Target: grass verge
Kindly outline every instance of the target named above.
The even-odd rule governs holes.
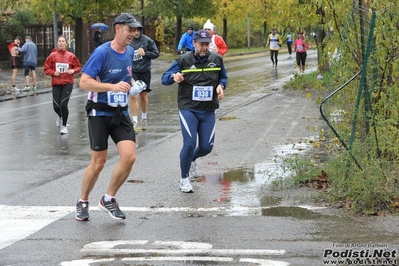
[[[357,167],[352,158],[335,136],[328,130],[326,125],[325,135],[313,143],[311,151],[306,155],[287,158],[283,163],[282,168],[293,173],[292,178],[286,181],[279,180],[273,184],[280,189],[289,186],[304,187],[318,192],[315,201],[322,202],[333,208],[342,208],[352,213],[368,215],[385,215],[389,213],[399,213],[399,163],[390,159],[376,156],[377,148],[371,137],[354,143],[350,154],[359,161],[362,168]],[[331,91],[331,87],[336,87],[334,75],[330,72],[322,74],[323,78],[318,77],[318,73],[296,76],[283,87],[287,89],[308,90],[308,91],[317,90],[324,94],[328,91]],[[345,122],[341,122],[340,126],[348,129],[352,128],[352,118]]]

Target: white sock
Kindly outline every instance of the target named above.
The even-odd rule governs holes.
[[[88,200],[79,199],[79,202],[88,202]]]
[[[111,201],[112,198],[115,198],[115,196],[107,195],[109,194],[105,193],[104,198],[105,201]]]
[[[147,119],[147,113],[142,113],[142,119]]]
[[[132,116],[132,120],[137,123],[138,121],[138,117],[136,116]]]

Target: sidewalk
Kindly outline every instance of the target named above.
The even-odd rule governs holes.
[[[24,87],[25,87],[25,78],[23,69],[19,69],[18,72],[16,82],[16,87],[21,90],[20,92],[11,92],[11,84],[12,70],[0,70],[0,102],[4,101],[17,99],[40,94],[51,92],[51,77],[47,76],[43,73],[43,67],[36,67],[37,83],[37,88],[38,88],[36,92],[31,91],[25,92],[22,91]],[[32,76],[30,72],[30,85],[32,89]]]

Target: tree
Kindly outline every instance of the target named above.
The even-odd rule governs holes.
[[[217,16],[222,18],[223,29],[223,33],[222,37],[227,44],[227,38],[228,32],[227,23],[227,19],[230,15],[234,13],[235,10],[240,10],[239,6],[237,9],[236,0],[215,0],[216,4],[218,7],[218,14]],[[242,5],[243,4],[243,0],[238,2]]]
[[[264,45],[266,44],[266,41],[268,29],[268,22],[274,21],[273,22],[277,24],[278,20],[278,19],[275,15],[274,8],[276,4],[277,0],[270,1],[268,0],[258,0],[254,1],[251,1],[251,11],[252,17],[258,20],[262,26]]]
[[[57,15],[63,18],[65,22],[73,23],[75,27],[75,40],[76,46],[75,55],[84,63],[87,59],[87,54],[82,51],[84,51],[83,46],[86,45],[83,41],[84,31],[84,23],[102,20],[121,12],[125,11],[132,6],[132,1],[122,0],[118,1],[96,0],[69,0],[65,1],[53,0],[32,0],[32,7],[40,16],[45,21],[52,21],[52,12],[55,11]]]
[[[0,2],[0,14],[4,15],[2,16],[7,16],[12,14],[14,11],[15,10],[19,8],[25,4],[25,1],[13,0],[3,0],[1,1]]]
[[[175,42],[174,49],[177,50],[177,46],[181,37],[182,33],[182,20],[196,17],[211,16],[215,14],[217,10],[214,4],[213,0],[155,0],[151,1],[146,1],[143,10],[143,14],[147,16],[156,16],[160,15],[169,18],[175,17],[176,23]]]

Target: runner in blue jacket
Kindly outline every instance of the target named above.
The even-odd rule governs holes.
[[[178,45],[177,52],[179,54],[181,54],[183,47],[185,47],[187,52],[194,50],[193,39],[195,32],[192,26],[190,26],[187,28],[187,32],[184,33],[181,38]]]

